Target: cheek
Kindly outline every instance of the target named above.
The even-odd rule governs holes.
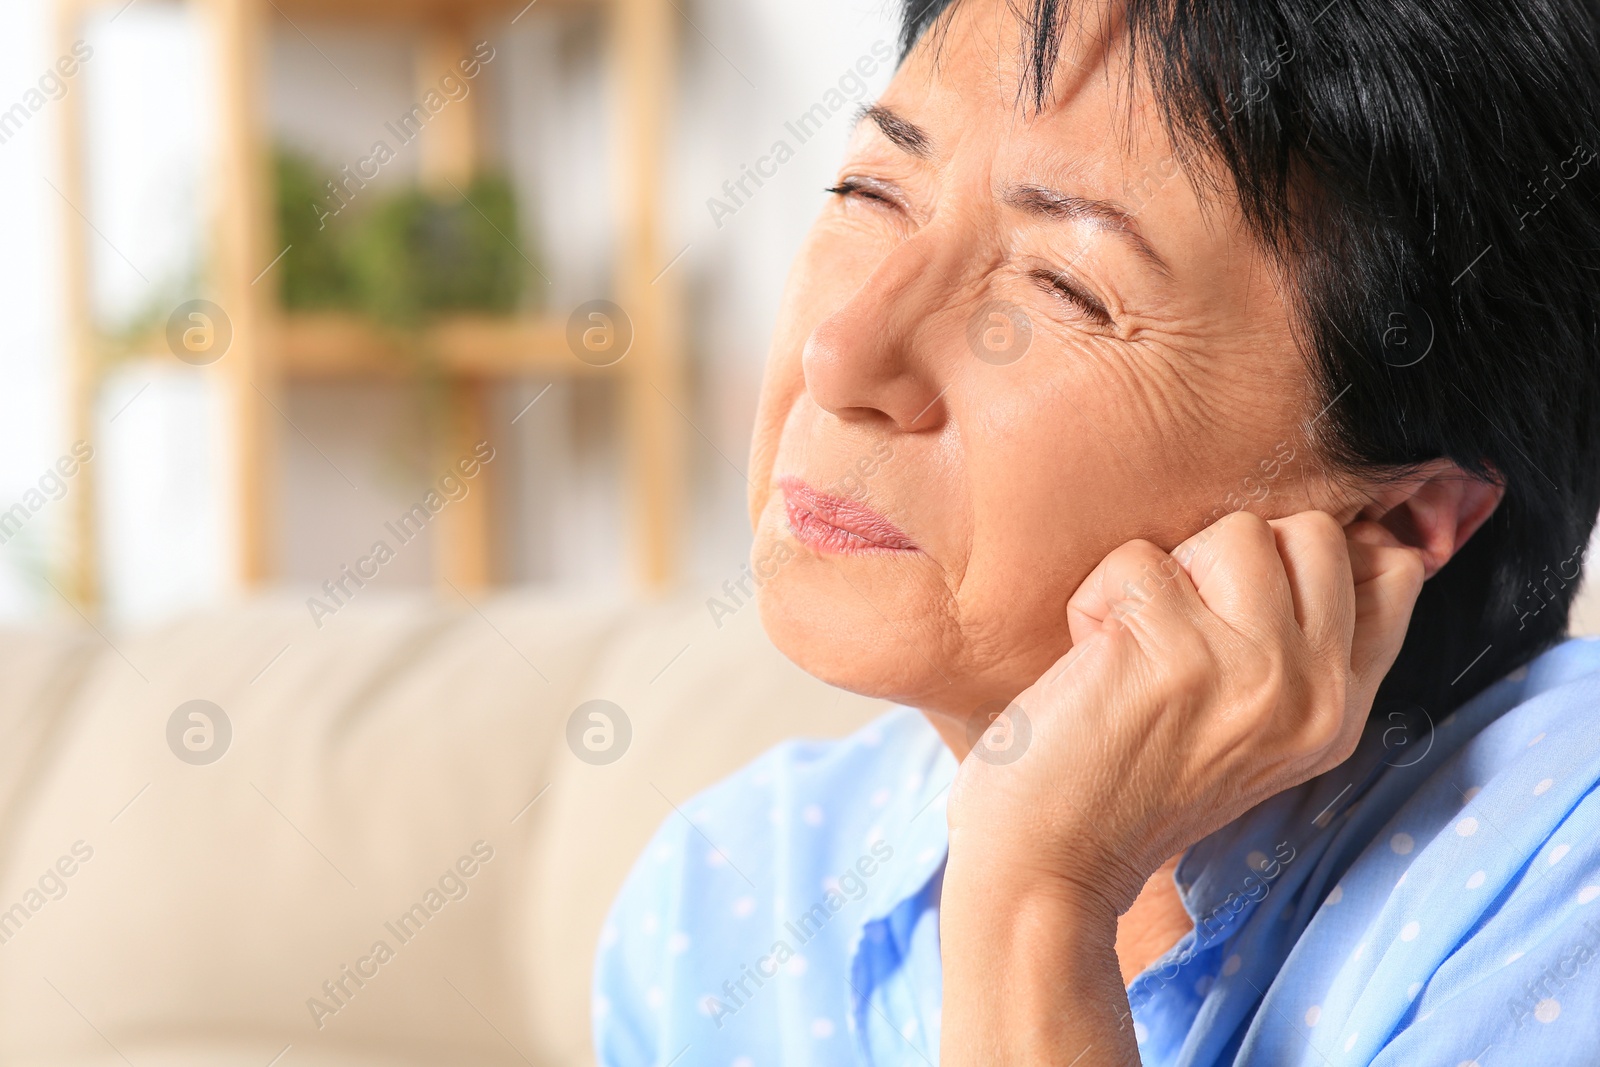
[[[1169,549],[1206,525],[1211,516],[1281,442],[1294,403],[1269,403],[1263,382],[1246,412],[1233,383],[1183,370],[1172,357],[1131,351],[1128,346],[1043,335],[1022,361],[1006,367],[975,366],[962,387],[962,449],[974,524],[959,592],[961,618],[986,631],[985,644],[1023,654],[1046,665],[1066,648],[1063,604],[1108,552],[1131,539],[1146,539]],[[1265,500],[1290,512],[1292,482],[1285,477]]]
[[[772,492],[771,479],[785,423],[804,393],[802,358],[805,340],[821,313],[816,307],[820,297],[810,282],[804,262],[797,261],[786,286],[764,370],[752,437],[748,476],[749,486],[749,507],[752,525],[756,524]]]
[[[754,525],[768,502],[772,472],[785,425],[805,393],[803,355],[807,341],[815,327],[847,303],[890,247],[880,234],[868,233],[862,225],[828,216],[826,208],[823,217],[816,222],[791,267],[784,291],[765,368],[753,433],[748,476],[750,517]]]
[[[803,395],[804,386],[798,349],[786,343],[781,323],[765,367],[753,430],[748,468],[748,505],[752,526],[756,525],[772,493],[772,474],[782,437],[784,423]]]
[[[1016,663],[1019,677],[1040,673],[1069,646],[1064,604],[1103,556],[1127,538],[1130,507],[1151,496],[1128,467],[1111,434],[1123,434],[1130,424],[1117,415],[1104,392],[1089,388],[1080,375],[1065,373],[1062,355],[1031,352],[1019,364],[1006,368],[976,367],[964,397],[962,417],[962,453],[971,505],[970,543],[958,592],[960,616],[986,657],[1001,656]]]

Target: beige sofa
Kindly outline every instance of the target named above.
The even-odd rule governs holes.
[[[588,990],[592,951],[607,903],[652,830],[692,793],[789,735],[842,735],[884,706],[827,688],[794,668],[766,642],[751,606],[715,623],[702,600],[600,606],[515,593],[469,602],[366,592],[317,629],[303,601],[280,597],[230,606],[151,632],[103,638],[87,628],[0,635],[0,910],[0,1065],[121,1065],[589,1064]],[[567,742],[567,719],[581,702],[612,700],[629,716],[633,737],[623,757],[605,766],[581,761]],[[222,727],[182,717],[172,745],[168,726],[178,706],[199,698],[220,707],[233,733],[220,758]]]
[[[785,737],[842,735],[884,706],[827,688],[794,668],[766,642],[752,606],[715,621],[702,600],[600,605],[513,594],[472,602],[364,593],[317,629],[302,601],[285,598],[239,603],[154,631],[105,639],[89,628],[0,633],[0,1065],[319,1067],[386,1064],[588,1065],[588,987],[592,951],[606,906],[649,833],[691,794]],[[605,766],[581,761],[566,739],[571,712],[589,699],[613,700],[631,720],[632,739],[623,757]],[[197,698],[222,708],[233,736],[215,763],[190,763],[221,748],[218,726],[200,757],[168,731],[176,709]],[[1594,633],[1600,620],[1591,597],[1577,628]]]

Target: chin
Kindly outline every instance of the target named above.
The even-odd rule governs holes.
[[[935,665],[944,659],[937,634],[928,632],[926,610],[910,615],[918,621],[906,626],[908,583],[897,581],[892,565],[881,558],[822,555],[795,541],[780,520],[774,524],[769,518],[758,526],[751,567],[758,579],[757,604],[764,629],[776,647],[802,670],[832,685],[867,696],[914,704],[946,684]]]
[[[942,603],[915,578],[908,580],[902,568],[871,557],[856,558],[821,555],[795,543],[785,530],[769,538],[758,532],[754,560],[766,562],[767,575],[759,581],[756,598],[762,624],[770,640],[786,657],[814,678],[855,693],[960,718],[995,695],[979,681],[984,672],[958,666],[962,651],[937,621],[945,617]]]
[[[863,695],[901,703],[921,704],[930,690],[940,684],[927,662],[897,639],[892,628],[863,604],[859,612],[805,588],[790,576],[781,575],[760,588],[757,597],[762,626],[775,646],[791,661],[812,676],[834,686]]]
[[[769,639],[792,663],[824,682],[859,694],[963,718],[995,699],[1010,699],[1033,682],[1070,644],[1063,612],[1051,609],[1065,597],[1049,595],[1050,582],[1041,583],[1033,598],[991,598],[991,609],[964,621],[941,569],[925,554],[837,553],[803,543],[790,531],[781,500],[772,495],[757,514],[751,560],[760,619]]]

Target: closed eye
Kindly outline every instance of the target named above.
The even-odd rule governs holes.
[[[1101,326],[1111,326],[1113,321],[1105,305],[1086,290],[1071,276],[1063,272],[1046,268],[1039,268],[1028,272],[1031,278]]]
[[[844,198],[854,198],[882,203],[890,206],[904,208],[904,203],[890,184],[873,179],[856,176],[849,176],[840,180],[836,186],[825,189],[825,192]]]

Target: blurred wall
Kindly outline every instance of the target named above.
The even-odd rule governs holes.
[[[0,213],[0,325],[0,447],[0,499],[14,500],[55,460],[64,435],[57,293],[60,268],[55,241],[55,213],[58,202],[42,177],[54,167],[52,132],[46,115],[30,123],[0,147],[0,192],[11,209]],[[52,59],[46,3],[0,4],[0,81],[7,95],[20,94],[31,80],[28,72],[41,71]],[[39,584],[28,576],[38,567],[51,533],[53,514],[37,515],[26,537],[19,536],[0,548],[0,612],[13,616],[32,610],[39,600]]]

